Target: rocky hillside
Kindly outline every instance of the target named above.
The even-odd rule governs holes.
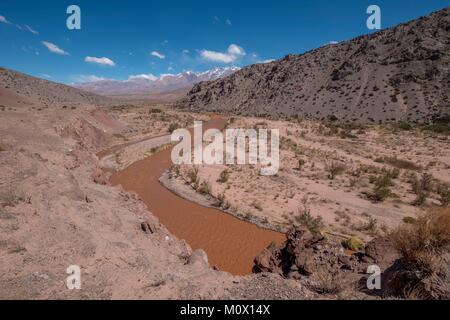
[[[5,100],[7,96],[13,95],[23,99],[17,102],[25,103],[29,104],[34,103],[38,104],[42,107],[48,107],[63,104],[72,105],[81,105],[85,104],[94,105],[102,105],[111,101],[106,98],[93,94],[65,85],[37,78],[15,71],[3,68],[0,68],[0,99]]]
[[[270,63],[253,65],[239,71],[226,78],[211,82],[198,83],[188,94],[186,98],[178,102],[179,107],[199,111],[217,111],[243,115],[301,117],[320,119],[332,118],[348,122],[431,122],[450,115],[449,95],[450,29],[450,7],[430,15],[395,27],[334,45],[328,45],[301,55],[289,55],[281,60]]]

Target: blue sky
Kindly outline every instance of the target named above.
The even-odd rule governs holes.
[[[170,1],[132,0],[123,1],[105,0],[42,0],[38,1],[0,0],[0,65],[40,77],[66,83],[96,78],[111,78],[125,80],[131,75],[148,74],[178,73],[186,70],[203,71],[215,66],[242,66],[271,59],[278,59],[289,53],[301,53],[321,46],[332,41],[342,41],[371,32],[366,26],[366,8],[372,4],[380,5],[382,12],[382,27],[386,28],[449,6],[450,1],[434,0],[337,0],[333,1],[285,0]],[[72,3],[81,7],[82,30],[68,30],[66,26],[66,9]]]

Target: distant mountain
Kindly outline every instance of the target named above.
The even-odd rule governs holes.
[[[249,66],[225,78],[210,82],[205,82],[195,85],[186,98],[177,103],[179,107],[197,111],[214,111],[245,115],[295,117],[322,119],[332,118],[347,122],[430,122],[447,118],[450,114],[450,7],[404,24],[345,42],[327,45],[301,55],[288,55],[284,59],[269,63]]]
[[[129,77],[129,79],[124,81],[114,80],[100,80],[82,83],[73,84],[74,87],[93,93],[110,96],[115,95],[129,95],[158,94],[170,92],[182,89],[191,88],[197,83],[204,81],[211,81],[228,76],[241,69],[237,67],[230,67],[228,68],[215,68],[204,72],[198,73],[189,71],[177,74],[165,74],[158,77],[144,74]]]

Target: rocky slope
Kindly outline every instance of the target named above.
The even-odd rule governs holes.
[[[19,101],[28,105],[35,104],[42,108],[57,105],[61,105],[72,106],[85,104],[98,105],[103,105],[111,102],[109,99],[68,86],[61,84],[37,78],[15,71],[3,68],[0,68],[0,97],[4,102],[7,96],[17,96]]]
[[[266,64],[253,65],[220,80],[198,84],[189,92],[187,97],[178,103],[179,107],[194,110],[227,112],[235,114],[265,116],[307,117],[317,119],[335,118],[349,122],[430,122],[450,115],[449,84],[450,41],[448,37],[450,29],[450,7],[429,15],[395,27],[334,45],[330,45],[299,55],[289,55],[281,60]]]
[[[239,68],[232,67],[230,68],[215,68],[207,71],[199,73],[189,71],[178,74],[166,74],[159,77],[144,74],[130,77],[129,79],[124,81],[114,80],[103,80],[81,83],[74,84],[74,87],[90,92],[103,95],[126,95],[159,94],[173,92],[176,90],[184,89],[189,90],[195,84],[204,81],[210,81],[231,75],[235,71],[239,70]]]

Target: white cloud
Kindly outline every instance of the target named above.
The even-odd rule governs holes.
[[[186,49],[181,52],[184,54],[189,54],[190,52],[190,51]]]
[[[46,41],[42,41],[42,44],[51,52],[60,55],[69,55],[69,53],[68,53],[54,44]]]
[[[158,79],[158,77],[157,77],[152,74],[140,74],[138,75],[131,75],[128,77],[128,81],[139,80],[147,80],[154,81]]]
[[[224,63],[226,64],[234,62],[240,58],[246,55],[246,54],[245,50],[241,47],[237,45],[233,44],[231,44],[228,48],[227,52],[220,52],[208,50],[202,50],[200,54],[203,59],[216,62]]]
[[[149,54],[160,59],[165,59],[165,55],[160,53],[156,51],[153,51]]]
[[[28,25],[25,25],[25,28],[30,32],[37,35],[38,33],[39,35],[39,32],[33,29]]]
[[[226,21],[225,21],[227,25],[232,26],[232,23],[230,19],[226,19]]]
[[[90,63],[92,63],[105,66],[111,66],[111,67],[115,66],[115,62],[110,59],[105,57],[100,58],[96,57],[87,56],[84,61]]]
[[[332,40],[334,41],[330,41],[326,44],[324,45],[335,45],[339,43],[340,42],[336,41]]]
[[[0,16],[0,22],[8,24],[11,24],[11,22],[7,20],[5,16],[1,15]]]

